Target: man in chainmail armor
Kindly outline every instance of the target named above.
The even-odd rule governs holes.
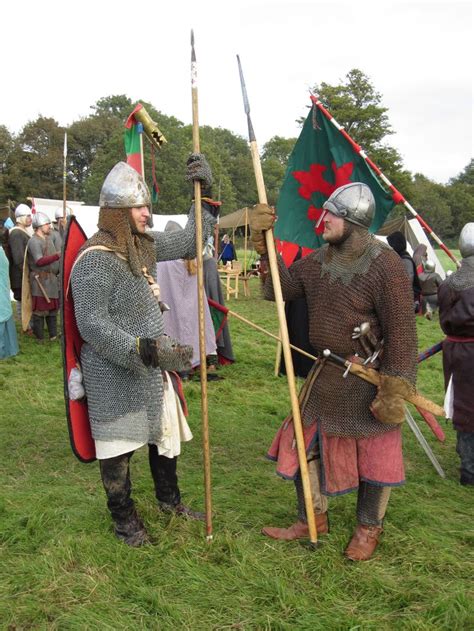
[[[300,397],[305,436],[309,439],[308,463],[317,528],[320,534],[328,533],[327,497],[358,489],[356,530],[344,553],[350,560],[365,560],[371,557],[378,543],[391,488],[404,483],[400,425],[404,419],[403,397],[415,389],[417,341],[411,285],[398,255],[368,232],[375,212],[375,201],[369,187],[362,183],[353,183],[337,188],[324,204],[324,246],[294,263],[287,270],[280,256],[278,262],[284,300],[307,298],[310,342],[319,355],[327,348],[340,356],[361,362],[368,356],[367,345],[352,333],[363,322],[369,322],[372,340],[384,340],[383,353],[371,367],[379,368],[382,383],[378,388],[351,374],[344,380],[339,366],[327,362],[318,376],[313,379],[314,369],[308,376]],[[288,528],[265,527],[262,533],[276,539],[291,540],[309,536],[299,470],[296,460],[294,471],[286,470],[286,476],[295,479],[298,503],[298,521]],[[272,208],[259,204],[254,209],[250,222],[252,239],[257,250],[265,259],[266,251],[263,231],[271,228],[274,218]],[[293,458],[295,451],[292,424],[285,422],[272,446],[275,457],[284,468],[284,457]],[[269,273],[264,284],[265,299],[274,299],[272,280]]]
[[[27,258],[32,299],[32,324],[33,332],[38,341],[42,342],[44,338],[44,321],[46,321],[50,341],[57,340],[57,315],[59,307],[59,285],[58,278],[60,253],[57,249],[51,236],[51,219],[44,213],[36,212],[33,219],[34,234],[29,241],[27,247],[28,254]]]
[[[474,485],[474,319],[474,221],[463,226],[459,240],[459,247],[462,258],[461,268],[447,277],[439,287],[438,294],[440,325],[447,337],[443,344],[443,363],[446,391],[445,407],[447,417],[452,419],[457,435],[457,452],[461,459],[460,480],[461,485]]]
[[[163,371],[179,371],[188,369],[192,350],[165,336],[159,300],[159,288],[153,278],[157,261],[196,257],[194,205],[191,209],[186,227],[181,233],[145,232],[149,216],[150,194],[144,179],[127,164],[120,162],[113,168],[104,181],[100,196],[99,230],[81,248],[71,275],[71,282],[77,326],[84,341],[81,352],[81,361],[91,426],[108,506],[114,522],[116,536],[130,546],[139,546],[150,541],[146,530],[135,509],[131,493],[129,462],[134,451],[145,444],[149,444],[149,460],[159,509],[194,518],[203,518],[182,503],[176,477],[176,458],[171,459],[159,454],[157,447],[162,443]],[[212,180],[209,165],[202,154],[192,154],[188,161],[186,179],[191,182],[195,179],[210,187]],[[216,222],[212,207],[203,201],[203,238],[207,240]]]

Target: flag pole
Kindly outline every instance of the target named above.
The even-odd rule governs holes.
[[[460,262],[455,256],[411,205],[385,175],[381,170],[367,155],[364,151],[351,137],[345,130],[335,119],[316,96],[310,95],[312,102],[319,108],[322,113],[343,136],[350,144],[355,152],[361,156],[371,168],[391,190],[393,201],[397,204],[403,203],[410,213],[415,217],[422,227],[448,256],[453,260],[457,267],[460,267]]]
[[[198,312],[200,359],[201,397],[202,435],[204,471],[206,528],[206,539],[209,543],[213,539],[212,526],[211,479],[209,436],[208,409],[206,359],[206,348],[204,324],[204,297],[203,254],[202,210],[201,205],[201,182],[194,179],[194,200],[196,227],[196,243],[198,290]],[[193,125],[192,132],[194,153],[200,153],[197,75],[197,65],[194,44],[194,33],[191,29],[191,76],[192,98],[192,117]]]
[[[305,503],[310,542],[315,547],[318,543],[316,526],[308,468],[305,445],[295,379],[284,305],[278,270],[278,265],[273,234],[273,230],[267,230],[265,234],[266,245],[272,277],[283,349],[285,360],[297,449]],[[250,115],[250,108],[239,56],[237,57],[245,111],[247,116],[250,148],[255,175],[259,202],[267,205],[267,198],[259,153],[255,135]]]
[[[63,219],[66,219],[66,215],[67,193],[67,132],[65,132],[64,139],[63,162]]]

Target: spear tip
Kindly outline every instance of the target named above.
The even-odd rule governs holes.
[[[194,47],[194,32],[192,28],[191,31],[191,46]]]

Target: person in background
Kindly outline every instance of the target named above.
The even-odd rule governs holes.
[[[59,285],[58,278],[60,253],[54,244],[51,234],[51,221],[47,215],[40,212],[36,212],[33,219],[34,234],[27,244],[29,275],[32,299],[32,326],[35,337],[41,342],[44,338],[44,319],[46,322],[50,341],[57,340],[57,315],[59,308]]]
[[[419,243],[413,251],[413,259],[417,273],[420,274],[423,272],[423,264],[427,259],[427,247],[424,243]]]
[[[198,323],[197,263],[195,259],[191,260],[177,259],[179,260],[159,261],[156,266],[156,274],[157,282],[160,287],[160,298],[170,309],[163,312],[164,329],[166,334],[176,339],[180,344],[192,346],[193,350],[191,365],[192,371],[196,371],[200,364],[199,328]],[[209,380],[216,379],[213,375],[216,369],[217,359],[217,349],[215,335],[209,307],[205,296],[204,309],[204,320],[205,330],[207,371]],[[165,233],[184,232],[180,225],[173,221],[168,221],[165,227]],[[189,375],[183,374],[183,379]]]
[[[0,359],[4,359],[16,355],[19,351],[16,331],[11,302],[9,273],[9,262],[4,250],[1,246],[0,249]]]
[[[435,270],[435,263],[429,259],[426,259],[423,264],[423,272],[417,276],[420,282],[422,298],[422,312],[426,317],[427,319],[431,320],[438,307],[438,288],[442,282],[442,278]]]
[[[418,313],[421,305],[421,288],[415,263],[413,259],[407,251],[407,242],[405,237],[399,230],[388,235],[387,240],[388,244],[395,250],[402,260],[407,274],[412,284],[413,291],[414,307],[416,313]]]
[[[234,245],[232,241],[229,236],[225,233],[221,242],[221,247],[220,260],[224,266],[228,264],[226,263],[230,263],[234,260],[237,260],[237,258]]]
[[[448,276],[441,284],[438,291],[440,326],[447,336],[443,344],[443,367],[446,392],[445,403],[446,416],[452,419],[454,428],[457,433],[457,452],[460,458],[460,484],[474,487],[474,221],[465,225],[460,233],[459,247],[462,258],[461,268]]]
[[[61,253],[63,245],[65,231],[67,223],[67,218],[70,214],[70,209],[66,207],[66,217],[64,217],[64,212],[62,207],[58,207],[55,211],[55,217],[53,223],[53,227],[51,233],[51,235],[57,251]]]
[[[31,230],[32,220],[31,209],[25,204],[19,204],[15,210],[15,226],[9,230],[8,241],[11,259],[10,262],[10,276],[11,288],[17,305],[16,310],[17,319],[21,321],[21,299],[22,291],[23,269],[26,249],[31,236]]]

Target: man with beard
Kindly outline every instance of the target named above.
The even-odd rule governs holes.
[[[316,522],[320,534],[328,533],[327,497],[358,489],[356,530],[344,554],[353,561],[370,559],[378,544],[391,488],[404,483],[400,425],[405,418],[403,397],[414,390],[416,374],[416,331],[410,282],[396,253],[368,232],[375,212],[375,200],[369,187],[362,183],[351,183],[335,190],[324,204],[324,246],[294,263],[287,269],[279,257],[279,268],[284,301],[305,297],[308,307],[310,343],[321,357],[324,349],[329,349],[338,355],[359,362],[368,356],[366,341],[354,337],[354,329],[368,321],[373,341],[384,342],[383,353],[372,367],[380,369],[381,383],[378,388],[351,374],[344,379],[338,366],[327,361],[318,376],[313,378],[314,370],[309,374],[304,387],[305,396],[301,407],[304,432],[310,443],[307,453]],[[295,480],[298,503],[298,521],[288,528],[265,527],[262,533],[275,539],[290,540],[307,537],[308,529],[301,480],[297,463],[293,470],[286,469],[286,476]],[[271,228],[274,217],[269,206],[257,205],[251,217],[252,239],[257,250],[265,257],[266,250],[263,230]],[[272,446],[272,456],[284,467],[283,460],[295,449],[291,423],[285,422]],[[264,285],[265,298],[274,299],[272,280],[269,274]]]
[[[157,261],[196,257],[194,206],[192,206],[186,228],[178,233],[145,232],[150,218],[150,194],[143,177],[127,164],[120,162],[113,168],[104,181],[100,196],[99,230],[81,248],[71,275],[71,282],[77,326],[84,341],[81,352],[81,362],[91,427],[108,506],[114,522],[116,536],[130,546],[137,547],[149,541],[146,530],[135,509],[131,493],[129,462],[135,450],[149,444],[149,461],[159,508],[165,511],[194,518],[202,517],[182,504],[176,476],[176,460],[159,455],[157,447],[162,437],[163,384],[162,371],[181,371],[189,368],[192,348],[180,345],[165,335],[159,300],[159,288],[153,277]],[[188,161],[187,181],[196,179],[210,186],[212,178],[209,166],[202,154],[193,154]],[[203,239],[210,235],[216,220],[203,202]]]

